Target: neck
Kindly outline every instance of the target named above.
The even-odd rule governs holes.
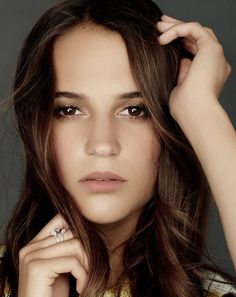
[[[108,284],[108,288],[112,288],[116,283],[118,278],[121,274],[123,270],[123,253],[125,245],[125,241],[131,237],[135,230],[141,211],[134,213],[127,218],[120,221],[108,224],[101,224],[97,226],[101,231],[102,235],[103,235],[108,247],[110,254],[110,266],[111,272],[110,279]]]

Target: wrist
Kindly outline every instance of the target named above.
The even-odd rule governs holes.
[[[219,133],[227,123],[227,127],[230,120],[228,115],[221,105],[218,103],[216,104],[208,105],[201,109],[195,109],[190,112],[186,112],[185,114],[177,115],[177,121],[180,127],[194,148],[195,148],[201,143],[206,143],[210,141],[211,135],[215,133]]]
[[[222,106],[217,99],[213,100],[208,100],[208,102],[203,104],[201,104],[201,102],[196,106],[193,105],[189,106],[186,105],[184,106],[179,105],[178,108],[172,109],[171,111],[171,115],[180,126],[191,125],[193,125],[197,123],[202,123],[206,121],[210,120],[211,117],[216,117],[224,115],[224,116],[227,115],[225,111]]]

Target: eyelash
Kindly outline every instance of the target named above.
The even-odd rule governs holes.
[[[62,112],[66,112],[66,110],[71,109],[75,112],[77,110],[81,111],[79,106],[75,106],[71,105],[69,106],[61,105],[63,106],[59,106],[55,107],[53,113],[55,118],[59,119],[68,118],[70,119],[78,116],[73,114],[71,115],[63,115],[59,114]],[[137,105],[132,105],[125,108],[124,110],[133,108],[137,109],[141,109],[139,110],[144,113],[143,114],[142,116],[126,116],[131,120],[144,120],[148,118],[149,117],[149,113],[147,109],[144,104],[139,104]]]

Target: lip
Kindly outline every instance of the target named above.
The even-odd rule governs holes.
[[[107,171],[105,172],[93,172],[85,176],[81,179],[79,181],[86,189],[92,192],[110,192],[119,189],[127,180],[120,176],[112,172]],[[98,179],[103,179],[101,178],[108,179],[109,180],[103,181],[95,180],[96,178]]]
[[[108,171],[104,172],[100,172],[96,171],[97,172],[92,172],[89,174],[80,179],[79,182],[88,181],[88,180],[101,179],[108,179],[118,181],[127,181],[124,178],[112,172]],[[103,183],[105,183],[104,181]]]

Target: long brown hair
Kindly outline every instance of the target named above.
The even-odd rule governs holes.
[[[165,46],[158,45],[156,23],[163,14],[156,4],[150,0],[67,0],[58,3],[46,11],[36,23],[26,39],[19,57],[13,85],[12,102],[17,125],[24,147],[26,168],[20,198],[5,232],[6,252],[1,263],[1,291],[7,279],[13,296],[17,296],[19,266],[18,257],[19,250],[31,240],[55,214],[59,213],[64,217],[73,233],[81,242],[89,258],[90,268],[87,286],[80,295],[84,297],[94,296],[104,292],[110,275],[109,258],[107,246],[96,226],[83,217],[76,203],[60,182],[57,173],[51,138],[51,125],[53,117],[54,83],[54,75],[52,61],[52,51],[55,40],[66,32],[83,23],[91,23],[120,33],[126,45],[133,75],[145,99],[155,131],[161,137],[161,149],[158,176],[156,182],[155,194],[144,208],[132,237],[124,243],[124,270],[117,282],[117,294],[126,278],[130,280],[132,296],[166,296],[171,297],[204,296],[203,282],[205,278],[204,269],[221,272],[217,267],[203,262],[203,256],[208,257],[205,245],[205,238],[210,196],[210,188],[199,161],[191,145],[177,123],[170,114],[168,102],[171,91],[177,82],[180,60],[184,53],[178,39]],[[76,292],[72,281],[71,286],[71,296]]]

